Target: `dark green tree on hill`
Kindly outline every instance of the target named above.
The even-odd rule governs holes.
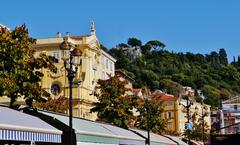
[[[240,57],[233,63],[228,64],[226,51],[222,47],[219,52],[214,51],[209,54],[196,54],[188,52],[186,53],[179,52],[179,53],[170,52],[166,50],[159,51],[159,48],[163,48],[164,44],[156,50],[155,50],[152,45],[155,44],[156,40],[149,40],[146,44],[142,44],[141,49],[143,55],[138,57],[134,60],[130,60],[124,53],[118,53],[114,48],[110,50],[110,54],[114,56],[117,59],[116,66],[117,69],[123,69],[135,79],[135,81],[133,84],[134,87],[140,87],[147,84],[151,90],[159,89],[163,89],[167,92],[172,93],[176,95],[177,91],[172,90],[178,90],[178,85],[166,85],[169,83],[178,84],[184,86],[189,86],[194,89],[198,89],[202,90],[206,98],[206,102],[213,106],[217,106],[220,104],[218,102],[220,98],[226,99],[232,96],[240,94],[240,81],[239,77],[240,73]]]
[[[134,47],[138,47],[136,46],[141,47],[142,45],[142,44],[141,40],[140,40],[136,38],[129,38],[127,43],[128,43],[129,46]]]
[[[221,48],[219,51],[219,56],[220,64],[225,65],[225,66],[228,65],[227,53],[226,52],[224,48]]]

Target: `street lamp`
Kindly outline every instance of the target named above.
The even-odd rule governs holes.
[[[150,121],[149,123],[150,117],[150,111],[149,100],[150,92],[148,88],[147,87],[143,87],[142,93],[143,92],[144,105],[146,109],[147,113],[147,136],[148,134],[147,141],[147,145],[150,145]]]
[[[67,71],[67,76],[69,84],[69,125],[70,141],[70,145],[73,145],[73,134],[72,129],[73,131],[72,124],[72,89],[73,79],[74,79],[77,72],[78,66],[80,62],[80,56],[82,56],[82,54],[81,50],[74,45],[73,45],[68,41],[69,37],[65,37],[64,39],[63,37],[63,42],[61,43],[60,48],[63,52],[63,54],[68,54],[66,53],[68,50],[69,54],[69,58],[67,57],[64,58],[64,66]]]
[[[189,101],[189,96],[186,96],[187,104],[186,105],[179,102],[179,105],[182,105],[187,111],[187,117],[186,115],[187,121],[187,129],[188,133],[187,131],[188,135],[188,144],[190,145],[190,131],[189,133],[190,129],[190,125],[191,127],[190,120],[190,108],[193,104],[193,103],[190,99]]]

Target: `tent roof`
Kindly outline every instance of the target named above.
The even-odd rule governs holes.
[[[153,142],[163,144],[171,145],[175,145],[177,144],[168,138],[154,133],[150,133],[150,141]],[[147,131],[138,129],[130,129],[133,130],[135,132],[136,132],[140,134],[146,138],[147,138]]]
[[[178,137],[176,136],[164,135],[170,138],[176,142],[180,143],[178,144],[181,145],[186,145],[188,144],[184,142]]]
[[[0,123],[0,129],[10,129],[28,131],[34,131],[48,133],[52,133],[61,134],[62,132],[53,127],[40,119],[34,116],[29,115],[7,107],[5,106],[0,106],[0,118],[1,116]]]
[[[62,131],[59,130],[55,128],[38,118],[34,116],[29,115],[7,107],[8,106],[1,106],[0,104],[0,118],[1,116],[0,123],[0,140],[3,140],[8,142],[11,141],[17,142],[20,141],[42,142],[55,143],[61,143],[61,139]]]
[[[76,134],[81,135],[83,137],[77,140],[81,142],[84,137],[85,139],[87,135],[88,136],[87,138],[90,138],[89,136],[95,136],[96,139],[96,137],[113,138],[118,143],[123,143],[130,142],[137,145],[145,144],[145,139],[137,135],[131,131],[118,127],[108,124],[101,123],[83,119],[74,117],[73,120],[73,127],[75,130]],[[61,121],[67,125],[69,124],[69,117],[64,115],[41,111],[41,113],[54,117]],[[107,142],[103,141],[101,142],[105,143]]]

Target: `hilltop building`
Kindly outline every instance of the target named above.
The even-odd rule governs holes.
[[[142,56],[141,48],[137,46],[138,47],[120,47],[117,49],[122,49],[125,55],[127,56],[132,60],[136,59],[137,57]]]

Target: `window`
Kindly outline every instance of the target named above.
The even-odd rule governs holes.
[[[58,96],[61,91],[61,88],[59,84],[52,84],[51,89],[51,93],[56,96],[57,94]]]
[[[54,51],[52,56],[56,58],[54,59],[57,59],[56,63],[59,63],[60,61],[60,56],[59,52],[56,51],[55,53]]]
[[[102,72],[102,75],[101,77],[104,81],[105,79],[105,72]]]
[[[106,68],[106,69],[110,68],[108,66],[108,59],[106,59],[106,64],[105,62]]]
[[[97,70],[97,66],[96,57],[97,59],[96,54],[93,61],[93,70],[96,71]]]
[[[167,119],[171,119],[172,117],[172,113],[171,112],[167,112]]]
[[[114,63],[110,62],[110,71],[113,71],[113,64]]]
[[[172,129],[172,123],[170,122],[168,122],[167,127],[168,129]]]
[[[167,101],[167,106],[170,106],[168,107],[172,106],[172,101]]]
[[[234,110],[237,110],[238,108],[238,106],[236,105],[234,105]]]
[[[104,56],[102,56],[101,60],[101,64],[104,65]]]

